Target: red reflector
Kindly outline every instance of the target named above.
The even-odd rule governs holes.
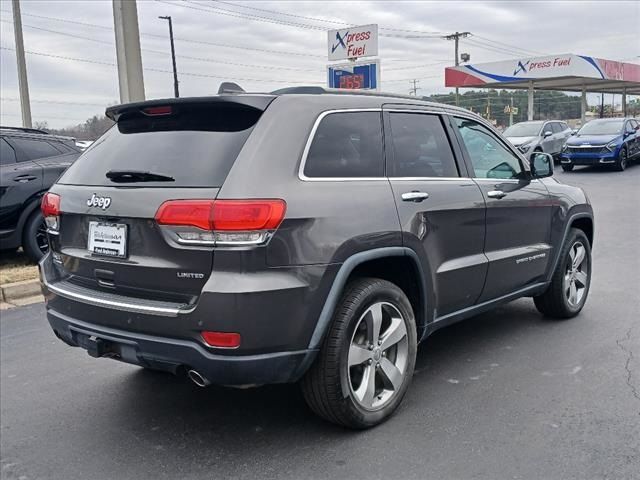
[[[58,216],[60,212],[60,196],[54,193],[47,192],[42,198],[41,205],[41,210],[44,217],[53,216]]]
[[[228,231],[272,230],[277,228],[283,220],[286,210],[286,203],[279,199],[271,199],[267,200],[170,200],[163,203],[158,210],[155,217],[159,225],[171,225],[194,226],[205,230]]]
[[[238,348],[240,345],[241,338],[240,334],[236,333],[226,332],[220,332],[202,331],[201,335],[203,339],[209,346],[223,348]]]
[[[173,225],[192,226],[207,230],[213,230],[212,212],[214,200],[171,200],[163,203],[158,210],[155,216],[157,223],[161,225]]]
[[[276,229],[280,224],[284,217],[286,209],[286,204],[283,200],[277,199],[272,200],[219,200],[214,202],[213,209],[213,214],[214,230],[219,231],[236,231],[269,230]]]
[[[172,107],[170,106],[158,106],[156,107],[151,107],[145,108],[142,110],[144,114],[152,116],[161,115],[170,115],[172,112]]]

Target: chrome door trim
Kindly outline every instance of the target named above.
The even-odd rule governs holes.
[[[304,174],[304,170],[310,148],[320,123],[327,115],[338,113],[378,112],[381,113],[383,108],[377,107],[375,108],[362,108],[340,109],[327,110],[319,114],[315,121],[307,140],[303,152],[298,172],[298,178],[303,181],[308,182],[336,182],[359,181],[388,181],[384,175],[379,177],[308,177]]]

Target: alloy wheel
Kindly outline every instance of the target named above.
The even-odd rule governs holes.
[[[578,307],[581,303],[587,290],[589,274],[589,267],[587,257],[587,251],[583,243],[577,240],[572,246],[569,252],[569,257],[566,268],[563,283],[565,295],[569,304],[573,308]]]
[[[368,410],[377,410],[387,405],[394,397],[400,389],[404,381],[408,363],[408,339],[405,319],[398,309],[389,302],[378,302],[369,306],[359,319],[352,337],[348,354],[348,362],[349,384],[354,399],[360,406]]]
[[[620,161],[619,159],[621,169],[623,170],[626,168],[627,164],[627,154],[625,149],[622,149],[620,153]]]
[[[38,249],[42,252],[43,255],[47,253],[49,249],[47,234],[47,228],[44,219],[39,226],[36,232],[35,238]]]

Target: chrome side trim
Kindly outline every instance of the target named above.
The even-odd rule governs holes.
[[[134,313],[149,314],[171,317],[176,317],[180,314],[187,314],[195,310],[195,306],[186,309],[163,307],[135,304],[124,301],[119,301],[103,299],[93,297],[52,285],[47,282],[42,274],[42,280],[46,288],[52,292],[65,298],[87,304],[100,307],[107,307]]]

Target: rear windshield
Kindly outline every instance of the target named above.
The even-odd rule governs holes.
[[[148,116],[139,111],[124,114],[114,126],[84,152],[59,180],[60,184],[99,186],[134,185],[175,187],[217,187],[221,186],[262,112],[256,109],[236,104],[220,104],[211,106],[182,107],[168,115]],[[123,184],[107,177],[107,172],[146,172],[169,179],[164,182],[138,176],[131,178]]]

